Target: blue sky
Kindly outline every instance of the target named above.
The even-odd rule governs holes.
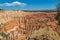
[[[47,10],[48,9],[49,10],[56,9],[57,0],[0,0],[0,9],[11,10]]]

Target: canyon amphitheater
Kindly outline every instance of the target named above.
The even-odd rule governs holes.
[[[25,12],[25,11],[7,11],[7,10],[0,11],[0,40],[60,40],[60,26],[58,25],[58,21],[55,18],[57,14],[57,12]],[[47,35],[48,34],[48,37],[49,39],[44,39],[45,36],[44,36],[45,34]],[[48,28],[49,30],[46,31],[45,28]],[[39,37],[38,36],[36,37],[36,35],[38,35],[39,34],[40,36]],[[38,33],[38,34],[34,35],[35,34],[35,32]],[[38,39],[34,39],[34,38],[37,38],[38,37]],[[42,34],[44,37],[41,36]],[[39,39],[40,37],[41,39]],[[33,37],[32,36],[33,35]],[[49,28],[48,27],[49,27]],[[36,31],[37,31],[37,32]],[[44,33],[44,34],[43,33]],[[35,37],[34,36],[35,36]],[[33,39],[32,38],[33,38]]]

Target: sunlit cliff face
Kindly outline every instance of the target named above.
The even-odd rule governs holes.
[[[1,27],[1,31],[5,32],[6,33],[7,32],[11,34],[9,35],[13,34],[16,35],[14,34],[18,34],[18,37],[20,34],[21,38],[23,35],[24,37],[25,38],[31,34],[34,30],[39,30],[40,28],[51,27],[54,31],[56,28],[59,30],[56,30],[60,35],[60,29],[59,29],[57,27],[58,25],[58,23],[55,19],[55,17],[57,13],[55,12],[31,12],[17,11],[2,11],[4,12],[0,12],[0,24],[2,28]],[[11,36],[10,35],[10,37],[11,37]]]
[[[43,28],[47,26],[51,26],[54,30],[56,28],[57,24],[58,24],[56,20],[55,21],[56,12],[30,12],[18,11],[4,11],[0,12],[0,23],[4,24],[5,26],[2,27],[6,27],[7,30],[9,30],[17,26],[19,26],[23,28],[24,29],[29,30],[33,29],[31,30],[39,29],[41,26]],[[27,28],[26,29],[26,27],[27,27]]]

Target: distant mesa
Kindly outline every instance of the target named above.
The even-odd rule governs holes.
[[[56,10],[23,10],[21,11],[28,12],[56,12]]]
[[[2,9],[0,9],[0,10],[4,10]]]

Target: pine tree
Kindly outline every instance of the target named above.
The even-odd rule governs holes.
[[[59,0],[57,6],[57,13],[56,20],[58,20],[58,25],[60,25],[60,0]]]
[[[60,38],[59,34],[55,31],[51,29],[53,28],[49,27],[44,27],[46,28],[41,28],[38,30],[33,31],[33,33],[29,36],[27,40],[60,40]]]

